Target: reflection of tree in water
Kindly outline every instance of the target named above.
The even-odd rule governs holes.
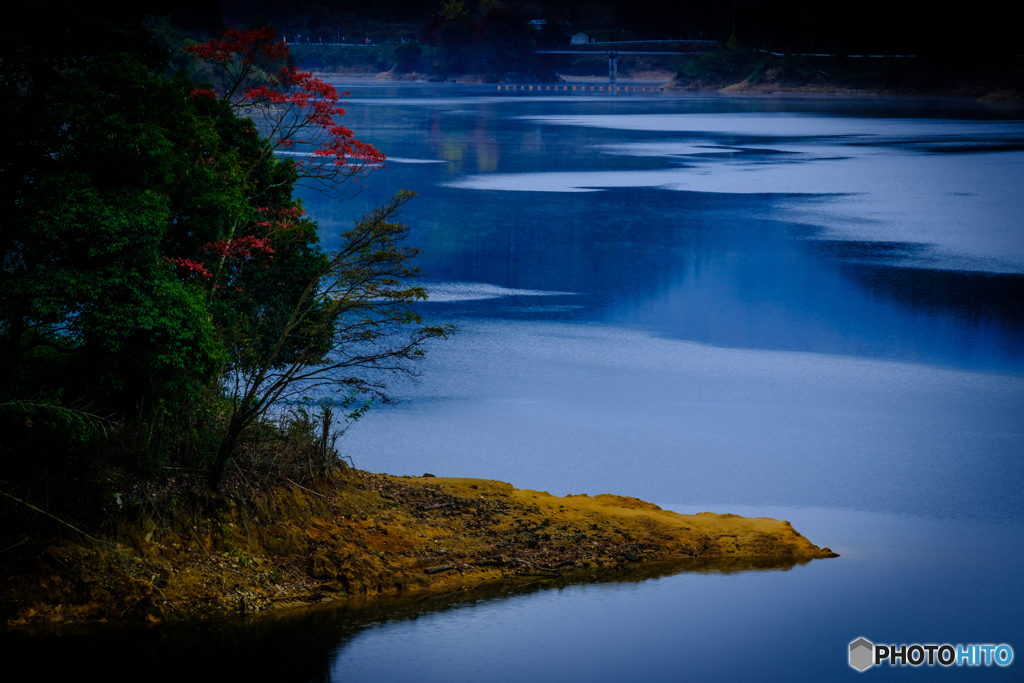
[[[876,263],[882,259],[898,260],[924,248],[900,243],[818,242],[814,244],[829,255],[845,259],[871,259],[874,263],[843,262],[840,266],[841,272],[864,288],[873,296],[889,300],[903,307],[931,315],[955,319],[959,324],[972,326],[997,325],[1008,335],[1020,339],[1024,338],[1024,275],[898,267]]]
[[[605,140],[584,127],[558,126],[539,130],[533,122],[498,117],[508,111],[495,109],[474,117],[447,116],[437,111],[417,113],[426,132],[415,155],[451,160],[444,164],[400,168],[409,186],[423,191],[403,215],[411,229],[410,242],[422,250],[417,262],[431,282],[481,282],[514,289],[573,292],[580,296],[449,302],[443,305],[444,316],[595,322],[641,326],[669,337],[727,347],[803,351],[926,362],[989,370],[1024,363],[1022,284],[1019,276],[960,273],[893,267],[927,255],[928,246],[899,243],[819,241],[820,228],[777,220],[774,196],[697,193],[638,187],[604,188],[594,192],[515,192],[518,173],[536,171],[539,158],[546,172],[572,173],[595,168],[594,145]],[[468,190],[443,186],[443,182],[477,172],[509,174],[503,190]],[[608,157],[625,173],[679,163],[663,159]],[[319,219],[338,209],[311,203]]]
[[[544,194],[494,191],[455,192],[445,200],[446,212],[422,212],[423,207],[410,207],[409,216],[417,246],[421,248],[420,265],[431,279],[487,282],[513,288],[585,292],[603,303],[621,294],[651,296],[678,272],[680,262],[670,251],[695,241],[700,228],[685,224],[686,219],[679,216],[677,193],[643,190],[643,201],[637,201],[637,189],[627,191],[611,190],[594,193],[558,193]],[[676,212],[676,218],[665,217]]]
[[[269,615],[247,621],[173,624],[154,627],[96,626],[76,632],[61,631],[59,635],[5,634],[6,643],[26,660],[44,663],[54,678],[91,670],[104,672],[104,681],[168,680],[179,683],[200,677],[204,680],[245,681],[331,681],[332,662],[347,643],[368,627],[472,606],[476,604],[580,584],[611,584],[636,583],[683,573],[729,574],[753,570],[788,570],[809,560],[798,561],[764,558],[742,558],[731,562],[689,561],[677,563],[656,562],[620,565],[620,569],[565,579],[522,579],[449,594],[352,599],[308,609]],[[62,653],[59,659],[51,657],[54,651]]]

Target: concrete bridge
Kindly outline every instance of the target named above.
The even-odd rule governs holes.
[[[700,54],[719,48],[719,43],[715,41],[699,40],[621,41],[572,45],[564,47],[556,47],[533,50],[533,54],[544,54],[553,55],[570,54],[607,55],[609,62],[609,80],[614,83],[617,79],[617,65],[619,55],[687,55]]]

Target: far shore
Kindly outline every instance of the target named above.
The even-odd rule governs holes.
[[[752,83],[746,80],[723,86],[719,84],[709,85],[689,83],[684,80],[674,79],[661,85],[662,90],[668,91],[702,93],[714,93],[732,96],[782,96],[795,95],[829,97],[875,97],[929,99],[961,99],[989,103],[1000,103],[1024,105],[1024,94],[1010,89],[969,90],[952,88],[938,90],[922,88],[896,88],[883,86],[867,87],[857,87],[823,83]]]
[[[752,83],[745,79],[741,81],[724,85],[720,83],[708,84],[690,82],[676,77],[670,72],[643,72],[620,78],[613,82],[604,76],[556,74],[557,80],[524,79],[511,81],[494,81],[481,74],[438,75],[434,74],[382,72],[357,70],[313,71],[318,78],[405,83],[421,83],[489,84],[496,86],[544,86],[560,84],[578,84],[611,86],[641,85],[667,93],[715,94],[736,97],[747,96],[762,97],[766,96],[853,97],[915,99],[956,99],[1011,106],[1024,106],[1024,93],[1014,89],[965,87],[943,89],[878,87],[858,87],[824,83]]]

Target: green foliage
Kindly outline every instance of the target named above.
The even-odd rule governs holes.
[[[683,65],[679,70],[679,76],[693,80],[699,79],[708,83],[735,83],[741,81],[767,62],[769,55],[751,50],[738,49],[718,50],[705,53]]]
[[[738,48],[712,51],[691,60],[677,70],[678,80],[704,86],[720,86],[743,82],[799,86],[808,84],[838,86],[850,88],[878,88],[942,92],[946,89],[981,94],[998,90],[1019,91],[1023,71],[1018,63],[984,58],[974,60],[956,59],[938,60],[931,58],[853,58],[786,54],[781,55]]]
[[[465,4],[463,0],[443,0],[441,9],[441,13],[444,18],[448,20],[453,20],[458,19],[466,15]]]
[[[415,374],[410,364],[423,356],[422,344],[428,340],[447,336],[451,328],[425,326],[410,305],[427,297],[424,289],[409,282],[420,274],[408,263],[418,252],[399,246],[409,229],[394,220],[413,194],[404,191],[357,222],[353,228],[340,236],[340,249],[324,257],[318,271],[312,274],[305,289],[285,301],[280,318],[263,317],[269,321],[258,336],[249,337],[244,331],[249,319],[240,317],[243,329],[230,347],[231,356],[223,387],[233,406],[211,479],[217,482],[242,433],[276,404],[297,401],[313,393],[341,394],[341,408],[350,406],[356,393],[388,401],[387,385],[375,372],[411,376]]]
[[[258,442],[269,411],[312,390],[332,386],[341,398],[325,402],[319,415],[275,433],[298,448],[315,447],[326,458],[332,405],[356,419],[372,397],[387,399],[386,386],[372,375],[375,369],[408,374],[424,340],[444,335],[445,329],[423,327],[409,304],[424,297],[423,289],[402,283],[418,274],[407,262],[416,252],[397,246],[408,230],[391,220],[410,195],[403,194],[341,236],[342,251],[329,255],[292,192],[299,176],[292,158],[277,159],[254,123],[194,80],[210,77],[201,67],[169,72],[168,53],[148,38],[139,20],[69,11],[58,16],[60,42],[38,41],[25,26],[4,25],[0,38],[2,122],[10,138],[0,153],[0,292],[0,478],[26,493],[61,490],[62,499],[101,501],[119,508],[136,499],[126,495],[129,480],[160,476],[166,466],[193,471],[213,467],[215,483],[240,444],[253,435]],[[167,46],[189,40],[163,20],[150,20],[150,33]],[[419,58],[409,49],[395,55],[406,62]]]
[[[5,149],[1,164],[8,183],[0,199],[2,269],[0,273],[0,352],[4,393],[16,400],[85,403],[120,415],[147,403],[151,412],[163,405],[183,407],[215,377],[223,356],[200,289],[181,281],[168,266],[166,236],[175,222],[175,206],[202,197],[194,182],[185,188],[180,181],[194,164],[188,153],[215,153],[218,144],[211,120],[199,121],[185,84],[166,81],[153,74],[162,52],[145,40],[138,26],[115,21],[98,28],[89,17],[69,15],[60,46],[41,45],[16,32],[4,36],[2,61],[12,77],[3,82],[5,129],[18,135]],[[195,140],[204,150],[180,143]],[[179,190],[194,193],[184,199]]]
[[[388,45],[297,45],[292,48],[292,52],[297,62],[305,68],[314,69],[324,69],[366,67],[376,69],[383,63],[387,63],[392,55],[392,46]]]
[[[528,70],[533,64],[532,51],[535,47],[534,30],[504,9],[494,9],[479,21],[466,17],[446,21],[439,27],[438,38],[436,68],[444,72],[461,73],[467,72],[489,74],[499,74],[507,71]]]
[[[28,429],[38,426],[57,430],[65,434],[68,438],[79,442],[84,441],[97,432],[106,434],[108,428],[112,427],[110,420],[78,406],[66,406],[55,400],[39,400],[19,399],[0,403],[0,414],[8,421],[18,423]]]
[[[419,44],[411,41],[397,44],[391,48],[391,60],[397,71],[404,73],[412,71],[416,63],[420,58],[422,54],[422,50]]]

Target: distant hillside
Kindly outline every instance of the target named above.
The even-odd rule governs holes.
[[[283,33],[305,35],[317,41],[340,37],[378,42],[416,36],[435,16],[481,18],[494,9],[504,9],[521,21],[546,20],[546,30],[565,28],[590,32],[601,40],[617,38],[703,38],[726,43],[734,33],[741,47],[801,53],[824,53],[1008,55],[1024,54],[1022,32],[1003,21],[1008,5],[989,0],[954,6],[910,0],[867,0],[856,3],[827,3],[816,0],[715,0],[682,3],[665,0],[549,0],[542,2],[526,0],[378,0],[369,3],[352,0],[222,0],[220,14],[225,25],[268,23]],[[209,14],[210,2],[203,2],[204,11],[190,10],[191,14]],[[179,8],[200,4],[198,0],[177,3]]]
[[[810,92],[831,93],[858,91],[895,95],[926,95],[983,98],[989,100],[1021,100],[1024,93],[1024,60],[1016,58],[978,57],[830,57],[781,55],[742,49],[726,49],[707,53],[682,65],[670,87],[687,90],[720,90],[757,93],[782,92]]]

